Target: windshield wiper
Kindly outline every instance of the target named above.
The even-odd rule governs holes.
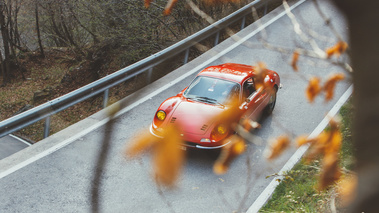
[[[198,96],[194,98],[196,99],[200,99],[198,100],[204,101],[210,103],[215,103],[224,107],[225,107],[224,105],[220,103],[215,99],[207,97]]]

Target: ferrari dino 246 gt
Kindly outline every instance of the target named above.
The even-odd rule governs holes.
[[[184,146],[205,149],[216,149],[224,146],[229,142],[225,140],[234,132],[229,125],[217,119],[224,112],[234,104],[238,104],[237,121],[242,117],[254,120],[258,119],[263,112],[270,114],[274,108],[276,101],[276,95],[277,91],[280,87],[280,78],[278,74],[271,70],[265,70],[264,76],[258,74],[254,66],[240,64],[228,63],[220,65],[211,66],[201,71],[194,79],[189,86],[175,96],[169,98],[162,103],[157,110],[150,128],[151,134],[161,138],[163,131],[171,125],[175,125],[179,129],[182,140],[185,141]],[[265,85],[263,86],[257,86],[259,80]]]

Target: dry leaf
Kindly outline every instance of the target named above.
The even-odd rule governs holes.
[[[254,67],[255,73],[255,80],[254,78],[256,90],[259,90],[262,86],[262,88],[266,88],[266,86],[264,80],[266,76],[268,71],[265,64],[266,63],[260,62]]]
[[[323,89],[326,93],[325,98],[326,101],[328,101],[332,99],[334,95],[334,89],[337,82],[343,80],[344,78],[344,74],[342,73],[337,73],[339,74],[335,74],[329,77],[325,84],[324,83]]]
[[[329,123],[329,130],[323,132],[316,137],[310,139],[303,136],[299,136],[296,140],[298,146],[309,143],[311,144],[309,149],[305,157],[309,161],[319,156],[323,156],[321,172],[319,182],[319,188],[320,190],[324,189],[338,180],[341,174],[338,163],[339,159],[339,151],[341,146],[342,140],[342,135],[339,129],[339,121],[333,118]]]
[[[345,52],[348,46],[348,44],[347,43],[343,41],[339,41],[337,44],[332,47],[328,48],[326,51],[327,57],[329,58],[334,55],[336,55],[338,57],[343,53]]]
[[[323,161],[323,165],[322,165],[318,188],[321,190],[325,189],[332,184],[333,184],[340,178],[341,174],[338,164],[339,160],[338,159],[338,153],[329,153],[324,156]]]
[[[168,1],[165,7],[164,11],[164,15],[170,15],[172,10],[172,9],[177,1],[178,0],[168,0]]]
[[[270,141],[269,144],[268,148],[266,149],[264,154],[267,159],[271,160],[278,157],[289,145],[290,144],[290,140],[288,136],[286,135],[282,135],[275,139]]]
[[[330,129],[328,131],[324,131],[319,135],[316,137],[311,139],[307,139],[307,142],[312,144],[311,145],[306,156],[307,159],[310,160],[314,159],[316,156],[321,155],[327,155],[335,153],[338,153],[340,149],[342,141],[342,135],[339,130],[339,122],[333,119],[329,122]]]
[[[291,65],[294,71],[298,71],[298,67],[297,64],[299,57],[299,53],[296,51],[295,50],[292,56],[292,58]]]
[[[308,86],[306,90],[306,96],[308,100],[312,103],[313,102],[315,97],[321,92],[320,81],[321,80],[317,77],[312,77],[309,82]]]
[[[144,0],[144,5],[147,9],[150,5],[152,1],[153,3],[153,0]]]
[[[299,147],[306,144],[314,142],[313,140],[308,138],[308,136],[302,135],[303,136],[298,136],[295,141],[296,141],[297,147]]]
[[[154,158],[153,158],[155,174],[155,179],[157,183],[166,185],[167,186],[171,186],[175,183],[179,176],[184,160],[184,152],[179,147],[182,142],[179,133],[175,127],[173,126],[165,130],[164,135],[164,139],[158,144],[154,148]]]
[[[243,139],[236,135],[232,135],[231,137],[226,140],[231,140],[231,142],[227,145],[222,148],[220,155],[216,161],[213,168],[214,173],[219,175],[224,174],[227,172],[232,161],[235,157],[241,154],[245,151],[246,147],[246,145]]]
[[[260,128],[261,126],[258,122],[248,119],[243,119],[243,122],[242,120],[241,124],[245,130],[250,131],[250,130]]]
[[[130,158],[134,158],[135,157],[143,152],[150,150],[154,145],[155,144],[159,142],[157,138],[148,133],[144,133],[144,132],[140,134],[138,135],[140,135],[134,143],[132,143],[132,145],[125,150],[125,155]]]
[[[337,185],[337,190],[342,202],[342,206],[346,206],[352,202],[355,198],[356,194],[356,190],[358,183],[358,177],[355,175],[351,175],[351,176],[343,178]]]
[[[170,187],[174,186],[175,183],[179,176],[184,160],[184,152],[179,148],[182,142],[179,133],[175,127],[171,126],[163,132],[163,138],[158,138],[153,136],[149,133],[145,133],[130,146],[125,152],[126,156],[131,158],[135,157],[145,151],[150,151],[153,156],[152,161],[153,159],[154,175],[155,179],[158,184],[162,184]]]

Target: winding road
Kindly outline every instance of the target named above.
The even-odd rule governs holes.
[[[236,36],[226,40],[206,53],[137,92],[140,98],[133,101],[131,105],[122,110],[115,119],[115,128],[113,132],[110,154],[103,177],[103,184],[100,189],[101,209],[105,212],[147,212],[214,213],[239,211],[246,212],[262,193],[272,180],[266,176],[279,172],[295,152],[296,148],[291,148],[276,160],[268,162],[262,155],[267,140],[283,134],[299,135],[312,133],[333,107],[340,104],[339,100],[352,85],[348,80],[339,83],[335,90],[335,97],[329,102],[325,102],[322,96],[317,98],[312,105],[306,100],[304,92],[308,82],[303,79],[315,75],[325,80],[330,73],[345,72],[341,67],[324,61],[301,56],[298,66],[300,71],[294,72],[289,64],[293,54],[285,54],[263,47],[261,39],[265,38],[270,44],[291,49],[296,47],[310,49],[309,45],[300,40],[294,31],[291,21],[285,13],[283,7],[279,7],[254,24],[247,27]],[[151,177],[151,170],[150,156],[147,154],[136,160],[126,160],[123,154],[125,148],[138,134],[146,134],[155,112],[160,103],[167,98],[180,92],[202,68],[212,65],[230,62],[255,65],[262,60],[269,68],[279,73],[283,87],[278,93],[276,108],[271,116],[263,120],[261,128],[254,133],[264,141],[260,144],[249,144],[247,152],[237,158],[232,164],[228,173],[220,176],[213,174],[212,167],[216,156],[204,151],[189,151],[180,179],[175,189],[158,188]],[[104,131],[104,124],[108,121],[104,110],[0,161],[0,212],[91,212],[91,182]],[[291,8],[297,18],[304,33],[311,33],[322,50],[332,46],[338,41],[318,13],[311,1],[295,1]],[[337,31],[346,39],[347,28],[342,16],[328,1],[319,1],[322,11],[330,17]]]

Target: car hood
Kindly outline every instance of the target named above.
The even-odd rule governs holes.
[[[169,120],[170,124],[177,124],[181,128],[183,132],[193,134],[201,135],[206,133],[212,126],[216,118],[216,116],[224,111],[224,109],[220,107],[207,104],[203,103],[188,101],[181,101],[176,108],[172,114]]]

